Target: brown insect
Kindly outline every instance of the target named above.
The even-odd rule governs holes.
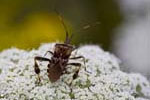
[[[68,32],[63,20],[61,16],[59,15],[58,14],[60,21],[61,21],[64,28],[66,32],[66,37],[65,42],[61,44],[62,43],[59,43],[55,44],[54,51],[55,52],[49,51],[47,51],[46,54],[49,53],[53,56],[50,59],[48,58],[38,56],[37,55],[34,59],[35,64],[34,67],[35,72],[38,76],[39,83],[41,81],[40,76],[40,69],[38,64],[37,61],[46,61],[50,63],[46,66],[48,67],[47,71],[49,79],[52,82],[56,82],[60,77],[62,75],[66,73],[67,73],[67,65],[71,65],[78,66],[80,69],[81,64],[79,63],[69,63],[69,60],[72,59],[78,59],[83,58],[84,60],[84,57],[82,56],[74,57],[70,58],[72,51],[76,50],[75,49],[75,47],[70,44],[72,37],[73,36],[69,37],[68,34]],[[74,73],[73,78],[73,79],[77,78],[79,70],[79,69]]]

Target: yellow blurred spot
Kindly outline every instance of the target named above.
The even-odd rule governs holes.
[[[33,47],[38,47],[41,43],[50,42],[57,41],[55,40],[63,41],[65,37],[65,31],[63,26],[57,15],[53,13],[34,13],[33,15],[27,16],[23,22],[17,26],[12,28],[10,28],[2,32],[6,34],[0,34],[0,46],[1,44],[0,50],[4,48],[8,48],[12,46],[19,47],[17,48],[29,49]]]

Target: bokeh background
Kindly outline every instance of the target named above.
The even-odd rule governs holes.
[[[122,70],[129,72],[139,72],[143,74],[148,77],[150,77],[150,38],[150,0],[0,0],[0,51],[13,47],[15,47],[28,50],[33,48],[37,48],[41,43],[46,43],[50,42],[63,41],[65,38],[65,30],[54,9],[57,9],[63,18],[64,21],[70,34],[74,34],[73,38],[72,43],[76,45],[87,44],[96,44],[118,56],[122,60],[122,64],[121,66]]]

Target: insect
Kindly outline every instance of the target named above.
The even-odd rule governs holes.
[[[48,58],[37,56],[34,58],[34,70],[35,72],[38,76],[39,83],[41,82],[40,73],[40,69],[38,64],[37,61],[46,61],[48,62],[47,69],[48,77],[51,82],[56,82],[59,78],[60,80],[60,76],[61,76],[66,73],[67,73],[67,66],[70,65],[76,66],[80,68],[81,64],[82,63],[69,63],[69,60],[74,59],[78,59],[83,58],[84,60],[84,57],[83,56],[73,57],[72,58],[70,57],[73,50],[74,52],[75,48],[74,46],[70,44],[72,37],[73,36],[69,37],[68,34],[68,32],[63,20],[61,16],[58,13],[58,16],[65,30],[66,34],[66,38],[64,43],[59,43],[55,44],[53,53],[52,51],[47,51],[45,55],[48,53],[49,53],[53,56],[50,58]],[[74,73],[73,78],[73,79],[77,78],[79,71],[79,69]]]

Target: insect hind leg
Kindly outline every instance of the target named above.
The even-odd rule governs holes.
[[[75,72],[73,76],[73,80],[77,78],[78,76],[78,75],[81,65],[80,63],[69,63],[66,65],[71,65],[80,67],[75,71]]]

